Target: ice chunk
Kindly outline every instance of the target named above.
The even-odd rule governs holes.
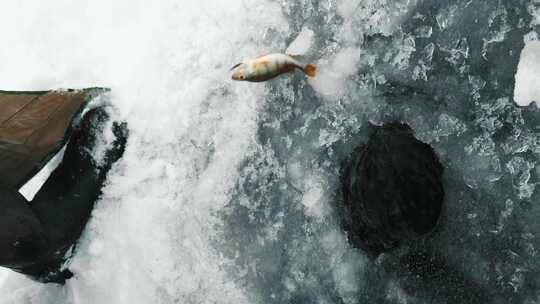
[[[514,95],[514,101],[520,106],[527,106],[532,102],[536,102],[537,106],[540,107],[540,86],[538,85],[540,82],[540,41],[531,41],[526,44],[521,54],[521,57],[515,79],[516,81]]]
[[[316,177],[312,177],[307,179],[306,186],[307,190],[303,194],[302,203],[306,209],[307,214],[316,218],[323,218],[328,212],[327,207],[324,203],[325,199],[325,190],[320,181]]]
[[[361,2],[359,1],[339,1],[338,4],[337,10],[338,14],[344,18],[349,18],[354,15],[356,9],[360,6]]]
[[[527,8],[527,9],[529,13],[532,17],[531,24],[529,25],[534,26],[540,25],[540,3],[537,2],[539,1],[530,1],[530,3]]]
[[[433,30],[431,26],[419,26],[414,32],[416,37],[419,38],[428,38],[432,36]]]
[[[512,175],[514,186],[519,191],[518,196],[520,198],[527,198],[531,197],[535,189],[536,185],[529,183],[531,176],[531,170],[535,168],[535,164],[526,160],[521,157],[515,157],[506,164],[507,168],[511,175]]]
[[[303,28],[302,30],[296,38],[289,46],[286,51],[289,54],[304,54],[309,51],[313,42],[314,33],[311,29],[307,28]]]
[[[458,5],[454,5],[444,9],[437,15],[435,17],[437,24],[441,30],[445,30],[446,29],[454,24],[456,18],[456,14],[458,10]]]
[[[438,141],[440,137],[448,137],[454,134],[458,136],[464,133],[467,129],[466,125],[457,118],[453,116],[444,113],[439,116],[437,127],[435,131],[436,133],[436,140]]]

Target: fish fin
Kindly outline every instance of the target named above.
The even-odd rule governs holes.
[[[287,53],[286,55],[291,58],[298,61],[307,61],[307,58],[305,54],[295,54]]]
[[[293,54],[287,53],[286,55],[293,60],[294,60],[301,63],[301,62],[305,62],[309,60],[308,59],[305,54]]]
[[[235,65],[229,70],[231,71],[238,67],[239,66],[243,64],[241,63],[239,63]]]
[[[304,68],[304,72],[310,77],[315,77],[316,75],[316,71],[317,69],[315,65],[313,64],[307,64]]]

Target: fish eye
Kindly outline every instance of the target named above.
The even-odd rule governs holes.
[[[245,80],[245,76],[244,75],[240,75],[239,79],[240,77],[240,80]]]

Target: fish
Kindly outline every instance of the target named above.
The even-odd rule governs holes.
[[[255,82],[261,82],[269,80],[286,73],[294,73],[296,69],[300,69],[307,75],[310,77],[316,77],[316,66],[313,64],[305,64],[299,61],[296,55],[275,53],[257,57],[259,58],[251,59],[244,63],[238,63],[231,68],[233,80]]]

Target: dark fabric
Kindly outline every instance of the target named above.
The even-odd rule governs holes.
[[[40,281],[62,283],[71,276],[71,272],[60,269],[65,260],[67,251],[76,243],[84,229],[93,209],[95,203],[99,198],[107,173],[111,168],[112,164],[122,156],[125,146],[127,134],[126,125],[117,123],[113,124],[113,130],[116,140],[106,152],[101,164],[96,164],[92,155],[98,139],[103,134],[106,123],[109,118],[104,109],[95,109],[88,112],[80,123],[75,129],[66,149],[62,162],[54,171],[36,195],[31,204],[31,208],[36,217],[42,224],[43,229],[49,240],[48,247],[42,256],[33,263],[14,268],[15,270],[28,275]]]
[[[122,156],[126,142],[127,132],[126,125],[121,123],[113,123],[113,132],[116,137],[115,142],[107,149],[101,162],[96,164],[91,154],[108,126],[109,116],[104,108],[93,109],[87,112],[76,127],[72,128],[74,118],[81,112],[96,89],[78,91],[48,92],[12,92],[0,91],[0,265],[25,274],[39,281],[62,283],[73,274],[62,267],[67,257],[68,250],[75,245],[85,227],[90,216],[95,202],[99,197],[108,172],[114,163]],[[31,202],[27,202],[16,190],[42,168],[69,139],[61,164],[55,169]]]
[[[346,210],[344,222],[350,239],[354,244],[375,253],[383,252],[396,246],[405,241],[413,239],[429,233],[437,224],[444,199],[444,191],[441,180],[443,169],[436,155],[430,146],[417,140],[413,135],[413,131],[407,125],[395,123],[374,128],[368,143],[355,151],[345,172],[343,182],[344,201]]]
[[[74,118],[87,102],[89,91],[85,90],[73,91],[27,92],[10,92],[0,91],[0,181],[10,188],[19,188],[41,168],[51,156],[61,148],[65,142],[66,136]]]
[[[4,187],[0,187],[0,265],[18,267],[29,264],[38,259],[49,245],[49,241],[43,228],[41,223],[28,205],[28,202],[16,191]]]

